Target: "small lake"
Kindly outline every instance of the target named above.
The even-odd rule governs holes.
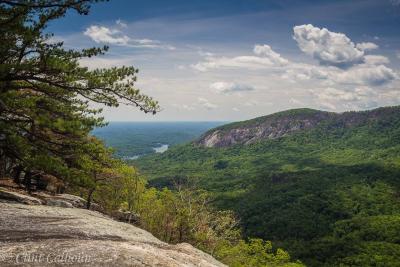
[[[168,150],[169,146],[168,144],[162,144],[161,146],[157,147],[153,147],[153,150],[157,153],[163,153]]]

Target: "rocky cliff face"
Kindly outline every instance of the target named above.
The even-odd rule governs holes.
[[[352,127],[357,125],[366,124],[370,121],[375,120],[385,121],[392,116],[400,116],[400,106],[395,107],[387,107],[375,109],[370,111],[337,113],[320,111],[309,109],[297,109],[281,112],[266,116],[261,117],[246,121],[233,123],[218,127],[207,132],[196,141],[195,144],[206,147],[226,147],[238,144],[242,144],[247,145],[261,140],[278,138],[301,131],[317,127],[322,124],[328,125],[335,128],[342,127]]]
[[[7,200],[0,201],[0,266],[175,266],[201,266],[205,267],[218,266],[225,266],[207,254],[187,244],[170,245],[157,239],[149,233],[130,224],[115,221],[99,212],[76,208],[69,208],[57,206],[46,206],[29,199],[30,205],[11,202],[9,195]]]
[[[335,116],[337,114],[307,109],[302,110],[293,110],[262,117],[247,121],[229,124],[215,129],[208,132],[199,139],[196,143],[206,147],[225,147],[237,144],[250,144],[262,139],[272,139],[277,138],[302,130],[313,128],[323,121]]]

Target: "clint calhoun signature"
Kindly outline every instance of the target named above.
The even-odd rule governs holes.
[[[83,253],[74,254],[65,252],[60,254],[52,253],[32,253],[25,252],[19,253],[14,255],[0,254],[0,262],[13,261],[18,264],[39,263],[67,264],[76,263],[87,263],[91,262],[91,256],[87,255]]]

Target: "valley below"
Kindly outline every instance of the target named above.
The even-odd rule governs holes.
[[[290,255],[310,266],[397,266],[385,264],[392,262],[400,262],[400,246],[398,238],[400,234],[400,107],[388,107],[362,112],[333,113],[307,109],[290,110],[247,121],[224,125],[208,131],[190,143],[174,146],[164,153],[146,156],[132,162],[148,179],[151,186],[172,188],[177,182],[188,181],[212,194],[214,199],[213,204],[219,210],[233,210],[238,217],[244,234],[247,238],[257,237],[272,241],[277,246],[288,250]]]

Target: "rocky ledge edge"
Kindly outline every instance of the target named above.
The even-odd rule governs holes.
[[[185,243],[171,245],[161,241],[148,232],[130,224],[117,221],[101,213],[96,211],[79,208],[80,198],[70,195],[60,195],[44,200],[40,198],[9,191],[0,188],[0,266],[169,266],[205,267],[212,266],[226,266],[209,255]]]

